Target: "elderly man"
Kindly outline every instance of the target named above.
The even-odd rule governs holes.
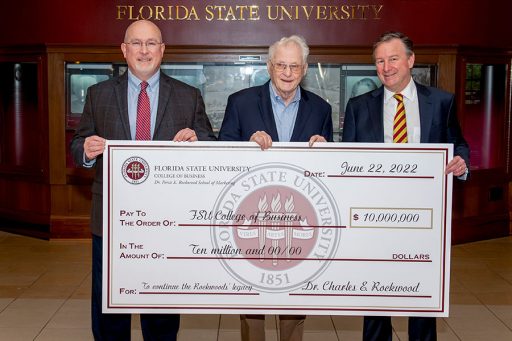
[[[91,217],[93,270],[92,271],[92,328],[95,340],[129,340],[131,331],[131,314],[102,314],[102,194],[103,153],[106,139],[115,140],[163,140],[184,141],[215,140],[210,123],[205,113],[203,100],[198,90],[161,73],[160,66],[165,48],[160,29],[150,21],[142,20],[133,23],[127,28],[121,48],[128,65],[128,71],[120,77],[102,82],[89,88],[81,121],[71,142],[71,150],[76,164],[85,167],[97,167],[92,189],[92,210]],[[141,314],[142,332],[145,340],[176,340],[179,324],[179,315],[149,314]]]
[[[219,133],[219,139],[225,141],[253,141],[259,144],[262,150],[271,147],[273,141],[288,142],[307,142],[311,145],[315,142],[332,141],[333,128],[331,115],[332,111],[331,106],[323,99],[299,86],[308,68],[307,60],[309,49],[303,37],[295,36],[285,37],[271,45],[269,49],[267,67],[271,80],[264,85],[245,89],[233,94],[229,97],[222,126]],[[264,315],[241,315],[241,322],[242,340],[247,341],[265,340]],[[280,315],[280,340],[302,340],[304,316],[294,315],[286,316]]]

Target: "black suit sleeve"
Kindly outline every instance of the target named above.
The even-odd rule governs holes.
[[[219,140],[224,141],[244,141],[242,136],[242,132],[240,126],[239,115],[237,107],[234,100],[233,95],[229,95],[228,100],[221,128],[219,132]]]
[[[322,131],[321,135],[325,138],[327,142],[333,142],[333,133],[332,112],[332,107],[328,104],[327,104],[325,112],[325,118],[322,127]]]
[[[196,103],[194,116],[193,127],[191,127],[195,132],[197,136],[199,141],[212,141],[217,139],[214,134],[209,120],[205,110],[205,105],[202,96],[197,88],[195,92]]]
[[[354,111],[353,109],[352,100],[349,100],[346,107],[343,126],[342,131],[342,141],[345,142],[356,142],[356,131]]]

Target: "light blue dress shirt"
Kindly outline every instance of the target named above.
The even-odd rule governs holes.
[[[273,112],[279,139],[280,142],[290,142],[294,127],[298,111],[301,94],[299,86],[296,91],[295,95],[291,102],[286,106],[284,102],[280,96],[276,93],[271,81],[269,84],[270,94]]]

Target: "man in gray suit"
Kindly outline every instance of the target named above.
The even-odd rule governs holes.
[[[139,95],[144,92],[146,113],[146,139],[182,141],[216,140],[204,108],[204,103],[199,91],[160,72],[160,66],[165,48],[160,29],[150,21],[142,20],[133,23],[127,28],[121,48],[128,65],[128,71],[122,76],[99,83],[89,88],[81,121],[71,142],[71,151],[76,164],[83,167],[96,167],[96,173],[92,187],[92,202],[91,227],[93,238],[92,303],[92,328],[95,340],[130,340],[131,316],[127,314],[102,314],[102,204],[102,193],[103,153],[106,140],[135,140],[139,133],[138,104]],[[141,323],[144,340],[176,340],[179,324],[179,315],[166,314],[142,314]]]

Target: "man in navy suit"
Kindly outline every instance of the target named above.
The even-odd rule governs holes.
[[[150,132],[148,137],[153,140],[193,141],[202,140],[216,140],[204,108],[204,104],[199,90],[167,76],[159,70],[165,47],[160,30],[153,22],[142,20],[133,23],[127,28],[121,48],[128,65],[128,71],[119,77],[99,83],[89,88],[80,123],[71,142],[71,151],[76,164],[83,167],[97,167],[92,188],[91,230],[92,234],[92,329],[95,340],[130,340],[131,329],[130,322],[131,314],[102,314],[102,194],[103,154],[106,139],[115,140],[134,140],[140,123],[137,119],[137,102],[143,83],[147,84],[146,92],[148,96],[150,116],[147,128]],[[140,319],[144,340],[176,340],[180,321],[179,314],[141,314]]]
[[[223,141],[253,141],[259,144],[262,150],[271,147],[273,141],[288,142],[307,142],[311,145],[315,142],[321,142],[332,141],[333,128],[331,115],[332,111],[331,106],[324,100],[318,96],[301,88],[299,85],[308,68],[307,59],[310,50],[303,38],[298,36],[284,37],[269,47],[267,67],[271,80],[263,85],[242,90],[229,96],[224,118],[219,134],[219,139]],[[265,340],[264,323],[264,315],[241,315],[241,321],[242,341],[248,341]],[[280,340],[302,340],[303,328],[305,316],[293,315],[280,315]]]
[[[397,94],[402,95],[405,108],[407,137],[409,143],[450,143],[454,145],[454,157],[446,166],[446,174],[452,173],[460,179],[465,180],[468,174],[469,156],[469,148],[462,135],[455,111],[455,100],[454,95],[438,89],[421,85],[412,81],[411,72],[415,58],[412,41],[401,32],[386,32],[374,45],[373,54],[378,76],[384,86],[349,100],[346,106],[342,142],[393,142],[393,123],[398,101],[393,95]],[[363,341],[371,340],[380,341],[392,340],[392,329],[390,317],[364,317]],[[431,317],[409,317],[409,340],[436,340],[436,319]]]

